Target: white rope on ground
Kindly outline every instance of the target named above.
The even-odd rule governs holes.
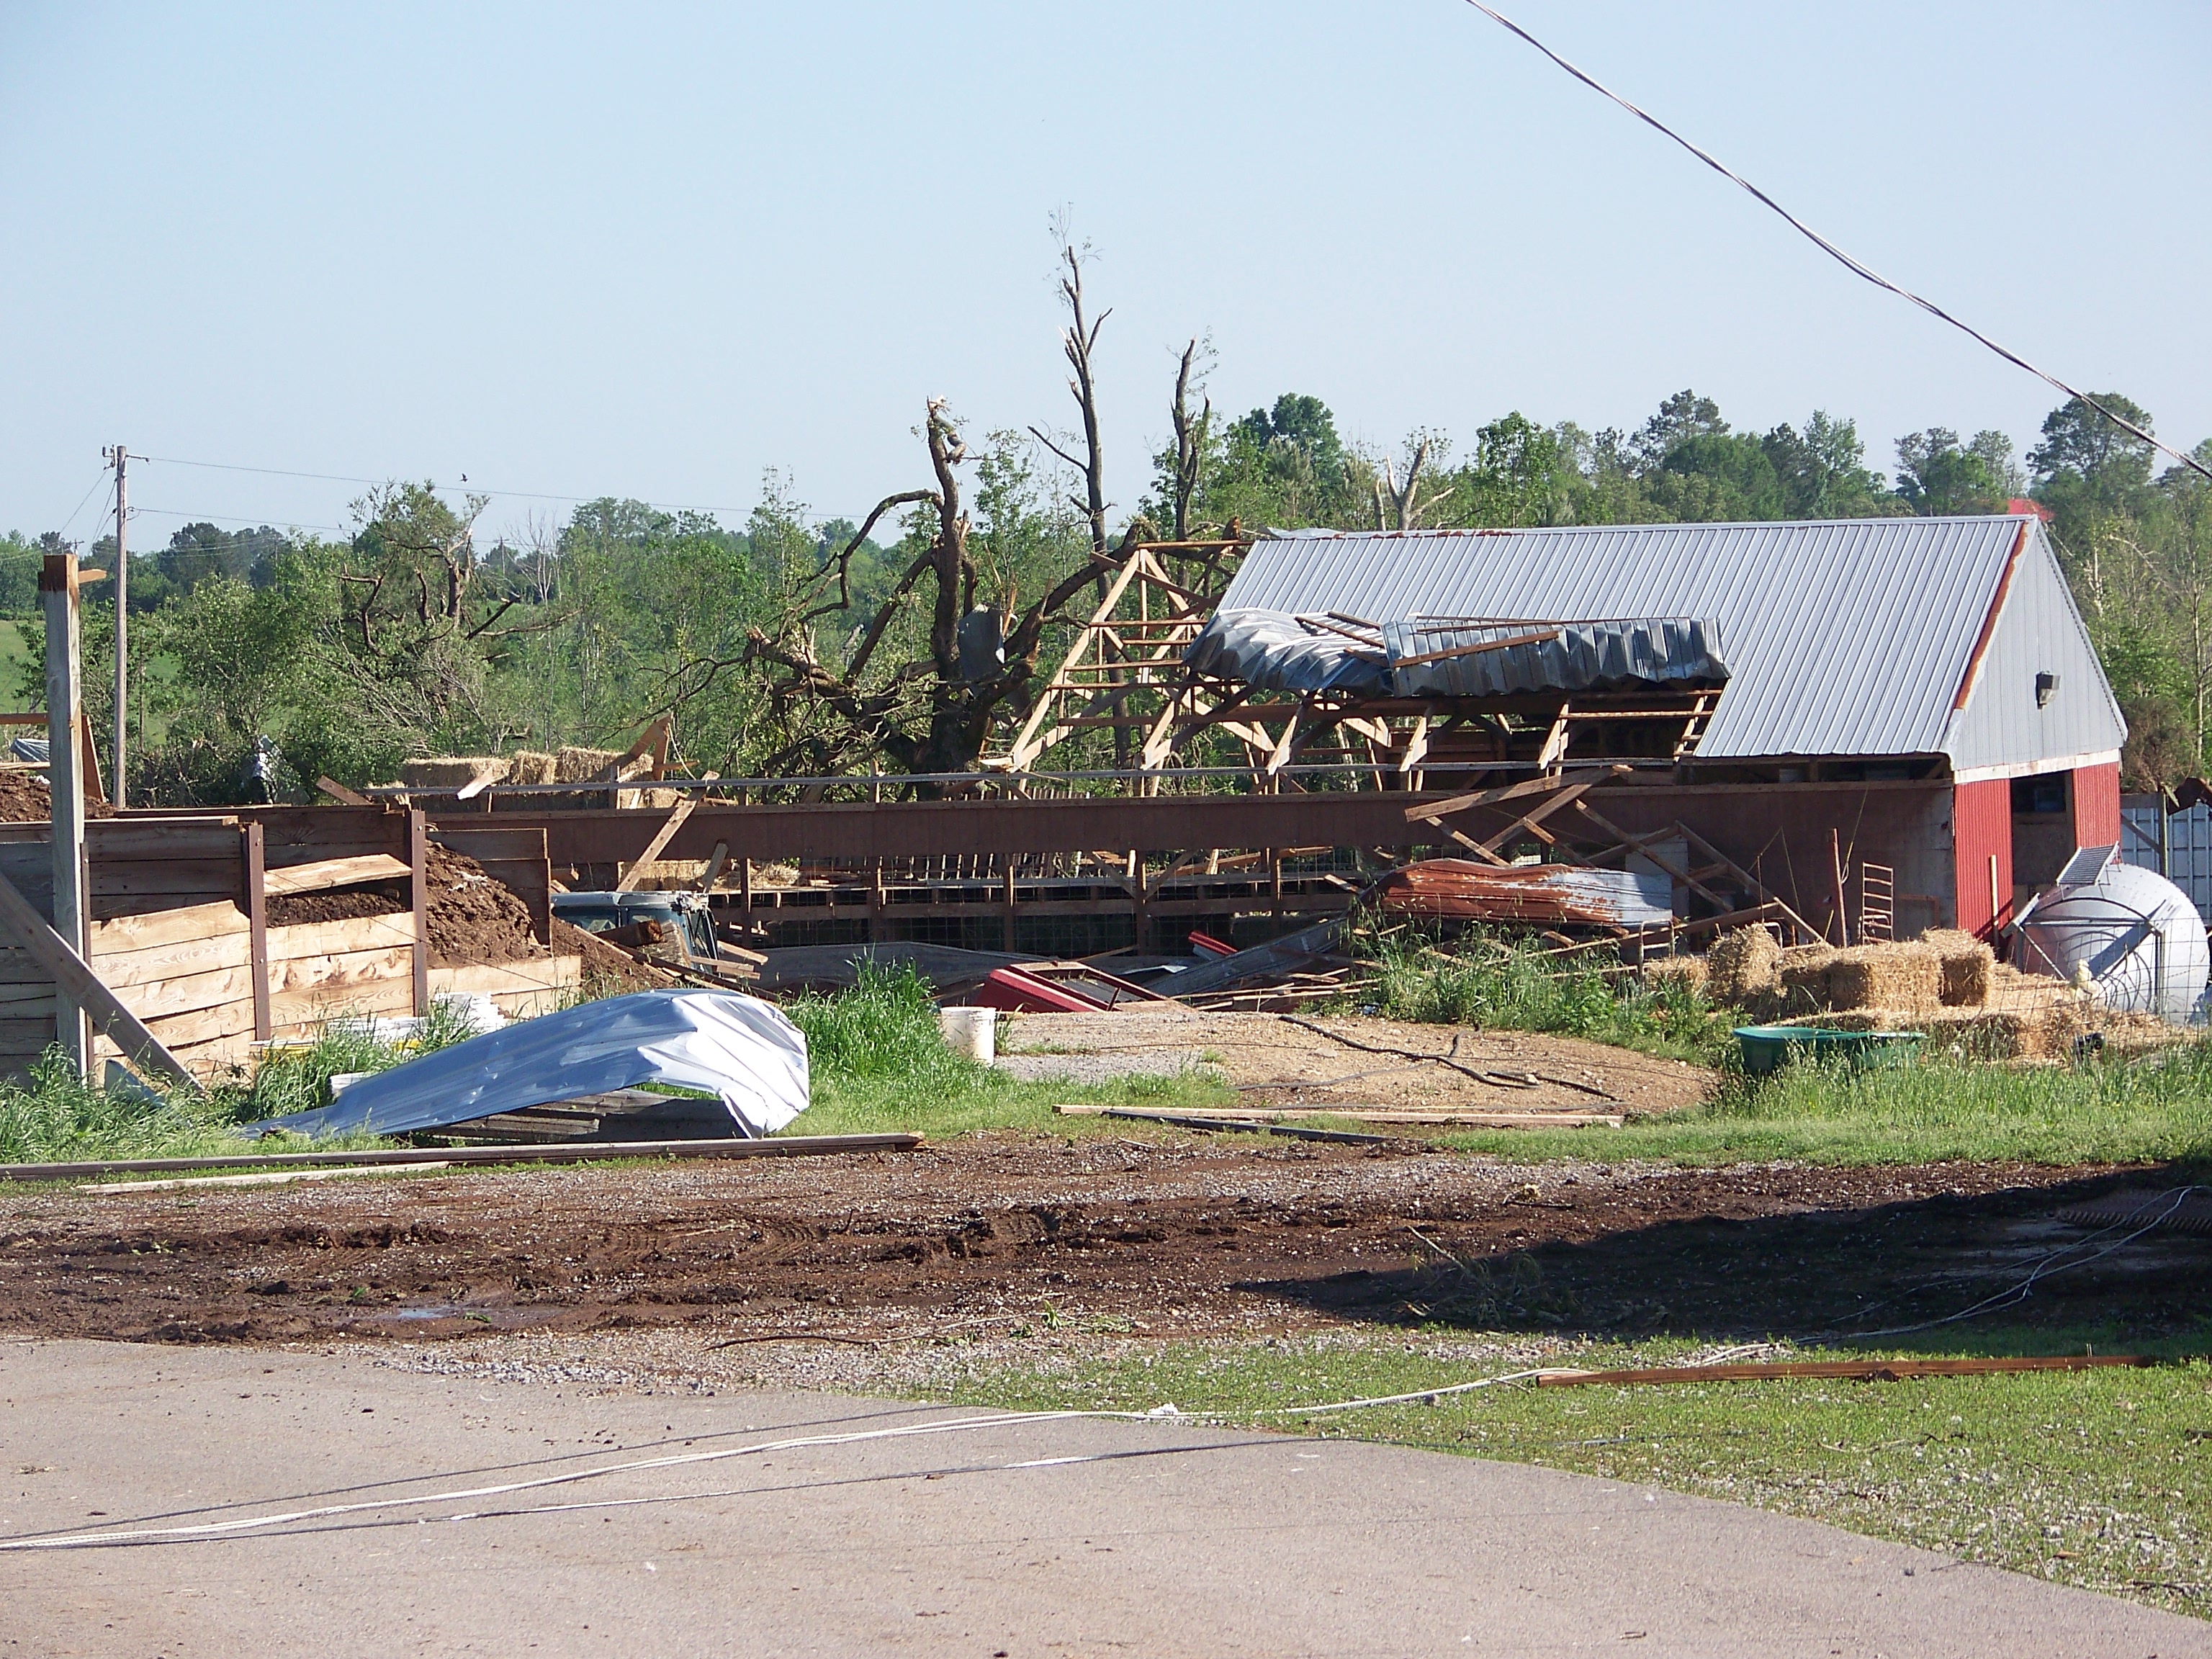
[[[1229,1420],[1213,1414],[1182,1413],[1169,1404],[1148,1412],[1085,1410],[1000,1413],[842,1434],[787,1437],[711,1450],[619,1462],[527,1480],[399,1498],[362,1501],[168,1528],[123,1528],[0,1540],[0,1553],[209,1539],[359,1514],[469,1502],[581,1482],[613,1475],[696,1466],[775,1452],[1072,1420],[1218,1422]],[[1239,1416],[1259,1417],[1309,1415],[1425,1401],[1540,1377],[1542,1370],[1522,1370],[1401,1395],[1273,1408]],[[465,1511],[444,1518],[454,1521],[623,1506],[648,1500],[635,1499],[501,1511]],[[1006,1467],[1032,1468],[1082,1460],[1049,1459]]]

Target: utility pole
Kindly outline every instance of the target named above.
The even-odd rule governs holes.
[[[119,443],[106,453],[115,473],[116,558],[114,573],[115,619],[115,659],[114,723],[111,766],[112,805],[119,810],[126,805],[126,768],[125,760],[128,658],[128,588],[126,447]]]

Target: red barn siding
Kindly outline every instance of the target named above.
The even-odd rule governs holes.
[[[1995,779],[1954,786],[1954,842],[1957,927],[1985,937],[2009,917],[2013,882],[2012,859],[2011,789],[2009,779]],[[1990,859],[1996,859],[1996,906],[1991,905]],[[2117,792],[2112,806],[2117,821]]]
[[[2077,769],[2071,774],[2074,842],[2076,848],[2117,845],[2122,841],[2119,768],[2117,763]]]

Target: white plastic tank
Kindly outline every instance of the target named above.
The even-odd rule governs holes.
[[[2032,905],[2023,921],[2020,968],[2075,981],[2083,969],[2103,1005],[2116,1011],[2154,1012],[2177,1024],[2190,1022],[2212,975],[2212,956],[2203,921],[2185,893],[2157,872],[2120,862],[2115,857],[2087,882],[2062,883]]]

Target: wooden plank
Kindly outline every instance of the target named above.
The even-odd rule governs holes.
[[[190,1076],[164,1046],[115,995],[70,945],[29,906],[13,885],[0,878],[0,925],[52,974],[62,993],[84,1010],[100,1030],[112,1037],[137,1064],[154,1066],[183,1081]]]
[[[412,946],[402,945],[397,948],[309,957],[281,961],[270,965],[270,983],[272,994],[322,987],[340,988],[397,979],[412,981]]]
[[[356,1013],[408,1013],[412,1007],[413,988],[410,978],[404,977],[367,985],[283,992],[271,994],[271,1017],[276,1037],[314,1031],[334,1017]]]
[[[581,957],[556,957],[536,961],[473,964],[455,968],[434,968],[430,973],[434,994],[498,994],[529,991],[560,991],[574,988],[581,981]]]
[[[1570,769],[1559,775],[1526,780],[1517,783],[1476,792],[1404,809],[1408,823],[1430,822],[1475,807],[1494,805],[1534,794],[1547,793],[1584,781],[1587,774],[1584,769]],[[1633,769],[1622,763],[1603,768],[1600,775],[1620,775]],[[1591,768],[1588,772],[1599,772],[1600,769]]]
[[[316,788],[343,805],[367,806],[374,805],[368,798],[362,795],[325,775],[316,779]]]
[[[252,1011],[252,971],[244,965],[180,975],[118,989],[122,1001],[141,1019],[155,1027],[162,1018],[237,1003],[243,1004],[250,1024]]]
[[[543,829],[465,829],[440,825],[432,831],[432,841],[484,864],[507,860],[542,859],[545,856],[545,834]]]
[[[187,1011],[151,1021],[151,1027],[165,1042],[188,1045],[228,1036],[249,1035],[252,1028],[251,1004],[242,998],[211,1008]]]
[[[106,981],[118,989],[153,985],[169,979],[212,971],[249,969],[252,959],[250,936],[240,932],[124,953],[94,953],[92,964]]]
[[[214,857],[144,858],[126,860],[104,860],[94,861],[91,871],[91,892],[97,896],[133,896],[143,895],[199,895],[203,902],[227,897],[235,902],[240,896],[240,873],[234,833],[229,833],[222,854]]]
[[[637,860],[629,865],[618,881],[615,891],[629,890],[646,867],[653,862],[688,819],[698,804],[697,794],[688,794],[673,807]]]
[[[406,861],[383,852],[268,867],[264,877],[265,894],[275,896],[325,890],[374,882],[408,879],[412,872]]]
[[[269,953],[273,972],[275,964],[302,959],[366,951],[409,947],[414,939],[412,918],[404,914],[275,927],[269,929]]]
[[[235,903],[226,901],[167,909],[144,915],[112,917],[94,922],[92,930],[92,951],[96,957],[173,945],[184,944],[226,934],[246,933],[249,920]]]
[[[87,852],[92,863],[180,858],[216,859],[235,855],[238,818],[228,817],[149,819],[134,814],[129,817],[93,821],[88,827]]]
[[[428,959],[427,919],[428,896],[428,830],[426,816],[419,810],[410,809],[406,817],[407,861],[410,872],[410,899],[414,926],[411,970],[413,1012],[419,1016],[428,1012],[431,1006],[428,985]],[[663,727],[664,753],[666,727]]]
[[[50,1014],[43,1017],[9,1018],[0,1020],[0,1051],[37,1058],[53,1040],[55,1027],[53,1017]]]
[[[1537,827],[1544,818],[1573,803],[1595,787],[1595,783],[1583,783],[1559,791],[1514,821],[1504,829],[1485,839],[1481,846],[1494,854],[1521,834],[1534,833],[1548,842],[1551,838],[1541,835]]]
[[[249,969],[252,975],[251,997],[254,1016],[255,1038],[265,1040],[270,1036],[269,999],[266,906],[265,826],[257,823],[241,826],[241,856],[244,863],[243,886],[248,926],[247,941]]]

